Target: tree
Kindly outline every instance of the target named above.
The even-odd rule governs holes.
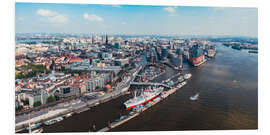
[[[21,106],[20,104],[16,109],[17,112],[22,110],[23,108],[22,104]]]
[[[24,100],[22,100],[23,104],[25,105],[29,105],[29,99],[27,98]]]
[[[58,100],[61,98],[59,96],[55,96],[55,99]]]
[[[36,107],[41,105],[41,102],[39,101],[35,102],[34,102],[33,106]]]
[[[50,96],[47,98],[47,102],[50,103],[56,101],[56,98],[55,97],[51,95],[52,96]]]

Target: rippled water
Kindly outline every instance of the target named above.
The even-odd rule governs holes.
[[[116,128],[112,129],[112,131],[143,131],[186,130],[201,130],[205,129],[209,130],[230,129],[257,129],[258,125],[258,111],[258,54],[250,54],[245,51],[234,50],[220,45],[216,47],[218,52],[215,58],[208,61],[203,65],[197,68],[184,64],[184,72],[191,72],[192,76],[187,85],[182,88],[175,93],[146,111],[139,116]],[[95,123],[96,129],[100,129],[106,126],[108,122],[116,119],[127,112],[122,109],[122,105],[130,96],[125,97],[121,97],[112,101],[100,105],[90,110],[66,119],[65,120],[54,125],[44,127],[44,132],[80,132],[78,131],[88,132]],[[171,69],[159,78],[172,76],[175,72]],[[198,92],[200,93],[198,100],[192,102],[189,98]]]

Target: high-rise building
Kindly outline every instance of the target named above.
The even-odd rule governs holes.
[[[166,48],[162,48],[161,50],[161,54],[162,58],[163,59],[167,57],[167,49]]]
[[[95,40],[94,41],[94,36],[92,34],[91,43],[94,44]]]
[[[105,40],[105,45],[108,45],[108,37],[106,33]]]

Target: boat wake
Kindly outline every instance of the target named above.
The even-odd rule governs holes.
[[[196,95],[190,97],[190,101],[191,99],[193,101],[198,99],[199,97],[199,93],[196,93]]]

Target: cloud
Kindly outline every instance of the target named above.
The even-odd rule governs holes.
[[[37,12],[38,15],[46,17],[51,16],[53,16],[57,14],[57,13],[50,10],[41,9],[40,8]]]
[[[167,16],[179,16],[176,14],[170,14]]]
[[[121,22],[121,24],[126,25],[124,24],[128,24],[125,22]]]
[[[214,11],[225,11],[227,9],[224,7],[210,7],[212,8],[208,8]]]
[[[18,22],[23,21],[25,19],[22,17],[16,17],[15,21],[16,20]]]
[[[112,5],[112,7],[121,8],[121,6],[119,5]]]
[[[43,19],[47,20],[47,21],[56,25],[66,23],[68,21],[68,17],[66,16],[53,11],[44,9],[39,9],[38,11],[37,9],[37,14],[43,17]]]
[[[176,12],[175,7],[167,7],[162,9],[164,9],[164,10],[170,13],[175,13]]]
[[[92,22],[102,22],[105,20],[103,18],[98,16],[94,14],[92,14],[84,13],[83,16],[84,19]]]
[[[176,8],[178,7],[167,7],[162,9],[170,13],[169,14],[168,16],[177,16],[176,12]]]

